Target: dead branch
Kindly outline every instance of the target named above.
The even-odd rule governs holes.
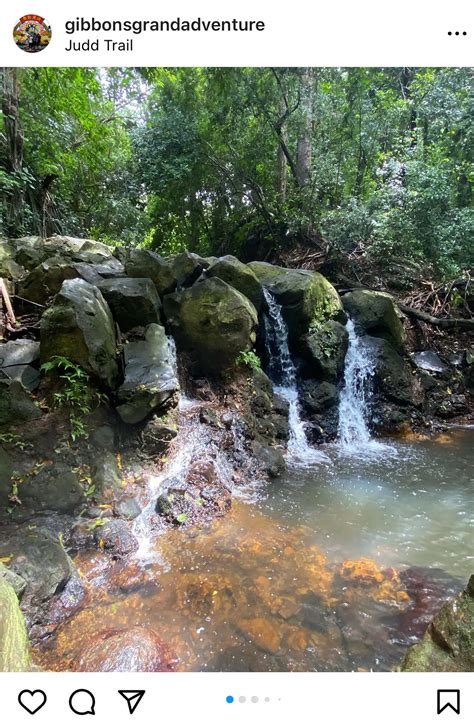
[[[444,329],[457,329],[467,331],[474,331],[474,319],[450,318],[443,318],[435,317],[429,314],[413,308],[401,303],[398,303],[400,310],[409,316],[411,316],[428,324]]]

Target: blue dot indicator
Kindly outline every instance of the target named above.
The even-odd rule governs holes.
[[[226,702],[230,704],[234,702],[234,697],[230,695],[226,697]]]

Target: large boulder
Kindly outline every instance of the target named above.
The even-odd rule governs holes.
[[[150,278],[156,286],[158,292],[161,296],[174,290],[176,286],[176,278],[170,264],[162,257],[158,254],[149,250],[132,248],[128,249],[118,248],[113,252],[120,260],[123,263],[127,277],[138,278]]]
[[[327,279],[317,272],[279,267],[263,262],[252,262],[248,265],[266,289],[272,293],[278,304],[282,306],[282,312],[289,329],[290,338],[297,340],[311,329],[331,319],[344,323],[345,319],[341,301],[337,292]]]
[[[40,374],[38,369],[34,366],[39,362],[40,352],[40,346],[39,342],[27,339],[18,339],[4,344],[0,344],[0,369],[11,379],[20,382],[24,387],[30,391],[34,390],[39,384]]]
[[[157,672],[174,670],[177,660],[157,634],[153,630],[137,626],[130,629],[118,630],[105,630],[97,634],[85,647],[77,663],[77,671],[86,672]]]
[[[335,382],[341,377],[344,367],[345,358],[348,347],[348,334],[344,326],[332,318],[324,322],[314,326],[303,339],[302,349],[307,361],[308,371],[311,377],[315,377]]]
[[[83,239],[68,236],[54,235],[42,241],[42,247],[44,251],[45,257],[54,255],[71,256],[79,252],[87,241]]]
[[[402,664],[402,671],[421,672],[474,672],[474,574],[469,580],[466,590],[451,600],[445,603],[428,627],[421,642],[410,648]]]
[[[114,322],[109,308],[102,294],[98,288],[81,279],[72,279],[64,282],[52,305],[44,314],[41,320],[41,362],[46,362],[56,355],[65,357],[80,365],[88,372],[113,389],[118,373],[116,358],[116,338]]]
[[[70,261],[66,261],[59,257],[55,256],[48,259],[35,268],[24,278],[19,287],[19,295],[29,301],[44,305],[55,295],[59,292],[63,283],[67,279],[81,278],[94,285],[101,281],[101,277],[92,266],[85,264],[80,265]]]
[[[184,286],[190,286],[200,277],[202,273],[210,264],[205,259],[194,253],[186,251],[175,256],[170,260],[171,266],[178,288]]]
[[[388,340],[399,351],[403,349],[404,339],[404,329],[392,297],[388,294],[364,289],[360,289],[346,294],[343,298],[344,307],[362,333]]]
[[[48,255],[44,248],[43,241],[39,236],[30,236],[9,240],[7,243],[12,252],[12,257],[16,263],[28,270],[32,269],[42,262]]]
[[[15,261],[13,245],[6,241],[0,241],[0,277],[12,280],[17,280],[26,274],[26,270],[19,264]]]
[[[44,528],[23,525],[0,539],[0,557],[9,557],[9,570],[21,577],[27,583],[22,599],[25,610],[32,611],[51,599],[54,595],[62,591],[73,573],[73,566],[60,541],[53,533]]]
[[[404,404],[416,404],[416,399],[413,376],[410,365],[396,350],[388,341],[382,338],[369,336],[364,336],[360,339],[375,361],[375,382],[377,390],[389,399]]]
[[[203,374],[216,372],[233,366],[239,353],[250,350],[255,343],[258,318],[254,305],[243,295],[225,282],[217,278],[211,278],[199,282],[192,287],[167,296],[164,300],[164,308],[167,319],[179,346],[189,354],[194,368]]]
[[[31,670],[30,649],[25,621],[21,611],[16,593],[4,578],[0,576],[0,672],[22,672]]]
[[[41,468],[37,474],[29,476],[25,481],[18,486],[18,496],[21,501],[20,513],[47,511],[63,513],[72,513],[81,504],[86,502],[84,490],[77,474],[66,465],[57,462],[53,465],[47,465]]]
[[[142,421],[155,410],[168,402],[179,388],[179,384],[176,374],[176,366],[172,347],[163,327],[157,324],[150,324],[145,331],[145,339],[129,342],[124,346],[125,364],[124,381],[118,391],[119,404],[117,410],[123,421],[132,424]]]
[[[118,324],[122,332],[127,332],[138,326],[143,326],[160,321],[160,311],[161,303],[156,288],[151,279],[143,278],[121,278],[119,279],[108,279],[101,282],[99,287],[111,310],[113,317]]]
[[[258,312],[262,304],[263,296],[262,285],[252,270],[233,256],[228,255],[218,259],[211,265],[207,271],[207,275],[211,277],[217,277],[223,280],[246,296],[254,305]]]
[[[7,425],[17,425],[21,423],[41,417],[41,412],[32,397],[19,380],[13,380],[0,369],[0,426]]]

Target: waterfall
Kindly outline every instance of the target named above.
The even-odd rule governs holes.
[[[372,440],[367,424],[368,407],[367,402],[370,392],[371,382],[375,369],[375,364],[369,353],[368,349],[364,346],[356,332],[353,321],[349,319],[346,326],[349,342],[345,363],[344,378],[344,387],[340,395],[338,438],[343,448],[351,449],[366,445]]]
[[[270,292],[264,288],[264,294],[268,309],[268,314],[264,318],[266,344],[268,357],[268,371],[275,384],[275,392],[283,397],[289,404],[289,438],[287,452],[287,456],[293,465],[302,467],[328,460],[327,456],[310,446],[307,440],[303,422],[300,416],[296,372],[289,350],[287,327],[282,315],[281,307]]]

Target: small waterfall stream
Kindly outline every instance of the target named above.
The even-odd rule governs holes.
[[[264,316],[266,344],[269,362],[269,373],[275,383],[275,392],[283,397],[289,404],[289,438],[287,452],[287,456],[293,465],[300,467],[305,467],[315,463],[323,462],[328,460],[327,456],[309,445],[306,436],[304,425],[300,415],[297,384],[296,371],[289,351],[287,327],[282,315],[281,307],[270,292],[264,288],[264,294],[268,309],[268,315]]]

